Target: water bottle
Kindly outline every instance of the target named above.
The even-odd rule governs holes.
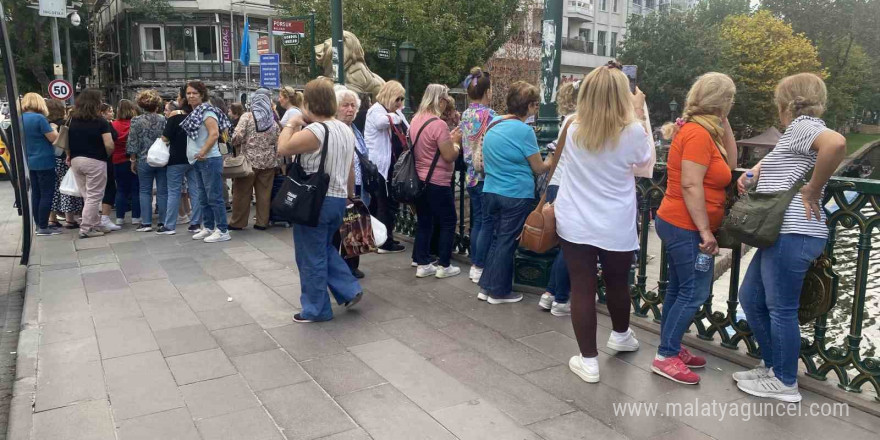
[[[713,260],[713,256],[700,252],[697,257],[695,263],[695,270],[701,272],[708,272],[712,266]]]
[[[756,180],[755,180],[753,171],[750,170],[746,172],[746,177],[744,180],[744,186],[746,191],[749,191],[756,184]]]

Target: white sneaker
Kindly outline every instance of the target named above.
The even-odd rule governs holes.
[[[618,333],[612,330],[607,343],[607,347],[618,352],[627,352],[639,350],[639,343],[631,329],[627,329],[626,333]]]
[[[416,278],[423,278],[433,276],[437,274],[437,267],[432,264],[426,265],[417,265]]]
[[[735,381],[756,380],[763,378],[770,377],[775,377],[772,368],[766,368],[764,362],[762,361],[756,368],[746,371],[742,371],[733,373],[732,376]]]
[[[470,267],[469,274],[469,279],[473,279],[474,275],[475,277],[475,272],[477,268],[477,267],[473,265]]]
[[[150,225],[146,225],[148,226],[142,226],[136,229],[135,231],[138,232],[149,232],[153,230],[152,226]]]
[[[228,241],[232,239],[229,233],[220,231],[218,227],[210,236],[204,238],[204,243],[214,243]]]
[[[435,277],[439,279],[455,276],[461,273],[461,269],[458,267],[450,264],[449,266],[445,267],[437,267]]]
[[[552,315],[559,317],[571,315],[570,303],[560,303],[553,301],[550,311]]]
[[[130,224],[134,225],[138,225],[141,224],[141,219],[139,218],[131,218],[130,223]]]
[[[598,362],[597,358],[584,358],[578,354],[570,358],[569,365],[570,370],[573,372],[583,380],[589,383],[597,383],[600,379]]]
[[[497,298],[489,297],[487,300],[488,303],[494,305],[510,303],[515,303],[523,300],[523,295],[519,293],[519,295],[502,298]]]
[[[199,232],[195,233],[192,237],[193,240],[203,240],[211,236],[214,232],[214,230],[208,229],[206,228],[202,228]]]
[[[120,230],[121,226],[116,225],[109,217],[110,216],[102,216],[100,225],[99,226],[106,231],[111,231]]]
[[[481,289],[478,294],[477,297],[478,300],[482,301],[486,301],[488,300],[488,296],[486,292],[482,289]]]
[[[183,215],[185,216],[178,216],[177,221],[177,225],[181,225],[188,224],[190,221],[190,217],[187,215]]]
[[[411,263],[411,267],[417,267],[420,265],[417,262],[413,261]]]
[[[792,386],[786,386],[777,377],[766,377],[754,380],[745,380],[737,382],[737,387],[743,391],[754,396],[770,398],[786,402],[796,403],[801,401],[802,397],[799,391],[797,383]]]
[[[484,269],[482,268],[475,268],[474,273],[474,274],[471,278],[471,280],[475,283],[479,283],[480,280]]]
[[[115,220],[115,224],[119,226],[125,225],[124,224],[124,218],[116,218]]]
[[[549,293],[550,292],[545,292],[540,298],[539,303],[539,307],[545,310],[551,310],[552,305],[555,303],[555,296]]]

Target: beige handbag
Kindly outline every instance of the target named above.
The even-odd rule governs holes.
[[[60,156],[57,149],[64,151],[68,150],[69,146],[69,131],[70,119],[66,123],[58,128],[58,136],[53,144],[54,147],[56,147],[56,156]]]
[[[224,158],[222,176],[225,178],[238,178],[250,176],[254,174],[253,170],[243,153],[236,156],[228,156]]]

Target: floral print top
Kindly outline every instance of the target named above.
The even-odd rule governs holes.
[[[166,120],[163,115],[155,113],[148,113],[134,117],[131,121],[125,153],[129,156],[136,153],[138,162],[145,162],[147,153],[149,149],[156,140],[162,136],[165,126]]]
[[[485,178],[484,173],[477,173],[473,166],[473,154],[471,149],[481,128],[481,121],[490,121],[497,116],[495,111],[483,104],[479,103],[471,103],[461,116],[462,147],[464,154],[464,160],[467,166],[466,179],[468,187],[474,187]]]
[[[239,153],[243,153],[253,169],[272,169],[279,165],[276,151],[278,136],[279,135],[278,124],[274,124],[268,129],[262,132],[257,132],[255,121],[252,112],[246,112],[241,117],[231,140],[232,145],[238,148]]]

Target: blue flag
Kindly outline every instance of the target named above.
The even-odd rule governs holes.
[[[249,65],[250,55],[249,32],[249,23],[246,17],[244,25],[241,44],[240,55],[240,60],[241,64],[245,66]]]

